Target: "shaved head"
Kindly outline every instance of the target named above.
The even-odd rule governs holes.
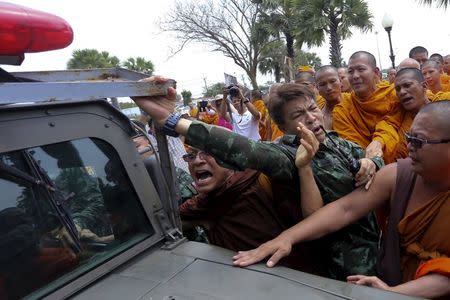
[[[410,58],[406,58],[399,64],[398,69],[400,70],[404,68],[413,68],[420,69],[420,65],[419,62],[414,59]]]
[[[426,53],[426,56],[428,56],[428,52],[427,49],[421,46],[417,46],[413,48],[412,48],[409,53],[409,57],[412,58],[414,58],[414,56],[419,54]]]
[[[428,103],[420,110],[418,114],[428,114],[432,116],[433,124],[436,130],[442,133],[442,138],[450,138],[450,117],[449,119],[450,111],[450,100],[444,100],[438,101]]]
[[[338,76],[338,71],[334,66],[328,65],[327,65],[320,67],[316,72],[316,73],[315,77],[317,78],[319,77],[321,73],[328,71],[332,71],[334,74],[335,72],[338,77],[339,75]]]
[[[298,82],[306,82],[315,83],[315,79],[313,75],[309,72],[301,71],[303,72],[298,72],[295,76],[295,81]]]
[[[428,66],[432,67],[433,68],[438,70],[440,69],[440,65],[439,62],[430,59],[423,63],[421,67],[422,69]]]
[[[351,55],[349,60],[350,60],[361,57],[365,57],[367,60],[369,64],[372,68],[376,68],[377,67],[376,62],[375,56],[370,53],[365,51],[357,51]]]
[[[400,78],[402,76],[407,74],[411,76],[412,78],[420,83],[424,82],[425,80],[422,73],[419,69],[415,68],[403,68],[397,72],[396,78]]]
[[[429,59],[432,60],[436,61],[441,64],[443,64],[444,60],[443,56],[438,53],[433,53],[435,54],[430,55]]]

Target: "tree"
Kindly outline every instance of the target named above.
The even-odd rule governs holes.
[[[121,109],[125,109],[130,108],[137,107],[136,103],[134,102],[121,102],[120,104],[119,102],[120,108]]]
[[[221,94],[223,93],[224,83],[222,82],[218,82],[211,85],[208,85],[204,91],[204,96],[207,97],[213,97],[219,94]]]
[[[186,106],[191,102],[192,93],[190,91],[184,90],[181,93],[181,95],[183,99],[183,105]]]
[[[266,45],[266,43],[260,43],[261,39],[257,36],[259,32],[255,30],[259,14],[259,4],[255,4],[248,0],[208,0],[200,2],[192,0],[187,1],[176,1],[174,7],[160,24],[162,30],[175,33],[175,37],[181,42],[180,47],[177,52],[182,50],[184,46],[190,42],[196,42],[209,45],[213,51],[220,51],[227,57],[231,58],[235,63],[245,71],[249,78],[253,87],[257,88],[256,74],[261,51]]]
[[[100,52],[95,49],[78,49],[73,51],[72,58],[68,61],[67,66],[68,69],[82,69],[103,68],[107,68],[116,67],[120,65],[119,59],[115,56],[110,56],[109,52],[105,51]]]
[[[150,76],[152,75],[154,70],[154,66],[152,62],[150,60],[146,61],[144,57],[140,57],[132,58],[134,57],[129,57],[129,58],[121,64],[127,69],[132,70],[138,72],[143,73]]]
[[[320,57],[318,57],[316,53],[312,52],[307,52],[300,49],[298,49],[298,54],[295,59],[295,65],[296,67],[301,66],[312,66],[316,70],[322,66],[322,63]]]
[[[449,0],[419,0],[419,2],[424,4],[429,5],[436,4],[437,7],[442,7],[446,10],[449,4]]]
[[[282,41],[277,41],[276,43],[272,43],[270,47],[266,47],[262,53],[262,59],[258,67],[259,70],[263,75],[268,74],[273,74],[275,78],[275,82],[279,83],[282,75],[283,75],[282,71],[283,61],[285,56],[284,53],[284,46]]]
[[[372,15],[369,11],[367,3],[362,0],[296,0],[301,4],[300,8],[301,10],[300,14],[304,25],[300,28],[304,35],[318,36],[322,44],[325,38],[325,34],[329,34],[330,44],[330,56],[331,64],[336,67],[340,67],[342,63],[341,49],[342,49],[341,41],[352,36],[351,27],[355,27],[364,32],[370,31],[373,25],[371,20]]]

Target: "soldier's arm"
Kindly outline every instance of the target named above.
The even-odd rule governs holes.
[[[180,119],[175,129],[179,133],[186,136],[186,143],[195,148],[206,151],[215,157],[222,166],[232,169],[239,170],[252,169],[262,172],[272,179],[281,180],[292,180],[297,172],[293,160],[279,147],[273,144],[254,141],[217,126],[209,125],[199,122],[194,122],[184,119]]]

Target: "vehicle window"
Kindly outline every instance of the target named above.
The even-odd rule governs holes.
[[[0,188],[2,201],[0,203],[0,299],[16,299],[26,296],[39,297],[74,279],[153,234],[154,230],[149,222],[118,156],[113,147],[100,139],[88,138],[0,154],[0,162],[3,166],[0,172]]]

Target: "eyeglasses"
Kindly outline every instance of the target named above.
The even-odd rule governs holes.
[[[201,151],[197,152],[194,152],[188,153],[182,156],[183,160],[188,163],[193,161],[196,159],[197,155],[201,160],[205,160],[210,155],[205,152]]]
[[[409,133],[405,133],[405,137],[408,144],[409,142],[414,148],[419,149],[425,144],[436,144],[449,143],[450,141],[450,139],[432,140],[428,140],[415,137],[411,136],[411,134]]]

